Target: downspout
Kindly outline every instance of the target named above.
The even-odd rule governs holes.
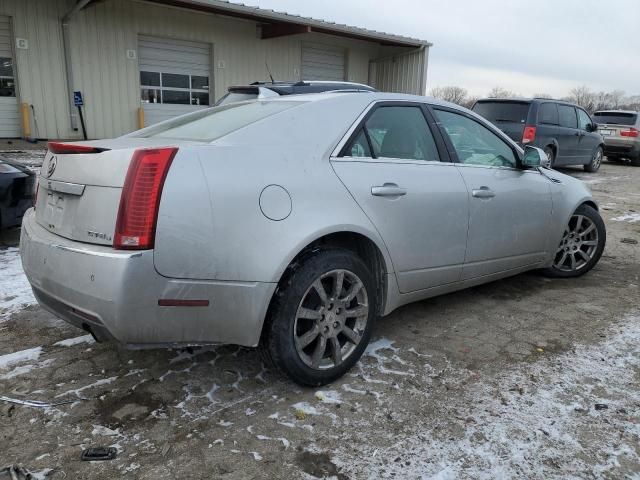
[[[71,57],[71,47],[69,33],[69,27],[71,19],[76,13],[89,4],[93,0],[78,0],[72,9],[61,20],[62,30],[63,48],[67,82],[67,90],[69,106],[70,120],[71,127],[73,131],[78,131],[78,121],[73,100],[73,69]]]

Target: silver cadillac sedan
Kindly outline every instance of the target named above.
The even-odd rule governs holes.
[[[555,277],[577,277],[592,269],[604,251],[606,231],[595,202],[583,182],[541,166],[545,153],[530,147],[523,151],[502,132],[468,110],[424,97],[382,93],[325,93],[240,102],[193,113],[115,139],[68,144],[51,142],[40,176],[36,206],[24,216],[21,243],[22,265],[42,307],[102,340],[112,340],[136,349],[226,343],[260,347],[276,366],[301,385],[322,385],[339,378],[358,361],[369,341],[375,319],[389,314],[401,305],[536,269]]]

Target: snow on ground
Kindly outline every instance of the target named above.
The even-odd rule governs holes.
[[[69,347],[84,343],[91,344],[95,343],[95,341],[91,335],[86,335],[67,339],[56,342],[52,345],[57,346]]]
[[[614,221],[618,221],[627,222],[631,223],[640,222],[640,213],[628,213],[611,219]]]
[[[337,449],[333,460],[345,473],[364,478],[429,478],[446,479],[547,478],[551,477],[564,478],[609,478],[622,464],[631,465],[637,461],[640,448],[640,420],[637,409],[640,402],[640,391],[634,388],[634,378],[640,370],[640,315],[626,317],[623,322],[612,329],[601,344],[575,347],[571,352],[543,357],[531,364],[526,363],[507,369],[495,377],[468,386],[460,398],[453,395],[433,406],[434,411],[453,411],[457,413],[441,419],[416,418],[413,427],[396,434],[392,445],[354,444],[348,449]],[[457,420],[460,428],[455,436],[445,425]]]
[[[22,267],[18,248],[9,248],[0,251],[0,322],[7,319],[10,315],[19,311],[26,306],[37,303],[27,280]]]
[[[0,356],[0,369],[5,369],[11,366],[16,364],[21,363],[28,361],[36,361],[40,356],[42,352],[42,347],[35,347],[27,350],[23,350]]]

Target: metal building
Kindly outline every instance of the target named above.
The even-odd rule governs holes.
[[[73,92],[80,91],[84,101],[83,112],[89,138],[113,137],[176,115],[213,104],[232,85],[269,79],[269,71],[276,80],[345,80],[369,84],[381,90],[425,94],[429,44],[425,41],[217,0],[0,0],[0,137],[76,138],[80,136],[77,108],[73,104]]]

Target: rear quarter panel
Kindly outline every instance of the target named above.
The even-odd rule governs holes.
[[[340,103],[323,102],[311,115],[288,115],[278,119],[277,129],[261,128],[258,124],[225,138],[215,144],[194,148],[181,149],[172,166],[164,187],[158,220],[154,261],[157,271],[166,277],[239,281],[277,282],[291,260],[307,245],[323,235],[340,231],[350,231],[366,235],[378,245],[389,265],[388,253],[375,229],[335,174],[328,160],[331,150],[368,103],[360,99],[352,117],[341,118]],[[269,220],[260,209],[260,193],[269,185],[279,185],[287,191],[291,201],[291,212],[284,220]]]

